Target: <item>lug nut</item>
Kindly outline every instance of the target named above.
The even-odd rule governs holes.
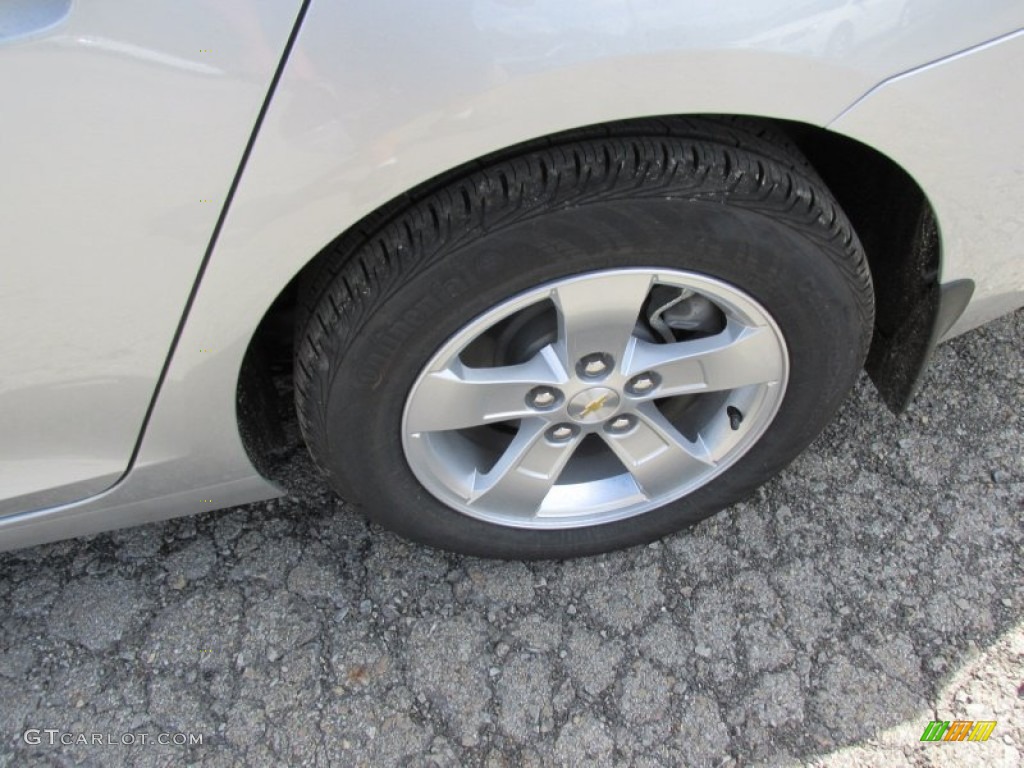
[[[556,424],[547,430],[547,435],[548,439],[554,442],[564,442],[574,437],[577,433],[577,427],[567,424]]]
[[[576,367],[578,375],[583,378],[600,378],[606,375],[611,370],[614,361],[611,356],[605,353],[598,352],[586,355],[579,360]]]
[[[542,387],[534,387],[528,394],[526,398],[527,404],[534,408],[547,410],[559,403],[561,396],[559,391],[550,387]]]
[[[629,393],[636,395],[643,395],[648,393],[658,386],[660,379],[656,373],[649,372],[636,375],[628,383],[626,388]]]
[[[620,434],[627,432],[635,426],[636,422],[636,418],[629,414],[622,414],[611,419],[605,424],[605,428],[609,433]]]

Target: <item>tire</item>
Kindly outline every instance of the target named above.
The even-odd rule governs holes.
[[[576,136],[569,143],[538,147],[454,178],[360,236],[338,239],[302,291],[295,371],[297,412],[310,454],[333,488],[385,527],[430,546],[486,557],[529,559],[588,555],[651,541],[709,516],[742,498],[786,466],[824,428],[855,381],[867,353],[873,321],[873,293],[865,255],[846,217],[803,158],[732,123],[687,121],[672,131],[647,134],[641,122],[634,135]],[[543,357],[552,367],[512,398],[516,417],[480,428],[461,424],[477,418],[462,387],[453,399],[437,387],[472,368],[505,380]],[[681,350],[716,350],[758,335],[761,353],[700,359],[698,380],[675,380],[681,366],[652,369],[658,393],[635,392],[637,349],[667,359]],[[517,481],[548,477],[537,486],[499,485],[510,451],[555,451],[558,428],[572,444],[549,460],[574,478],[549,487],[556,469],[532,474],[516,466]],[[616,340],[629,310],[622,285],[643,299],[633,334],[606,358],[571,357],[594,346],[605,321]],[[676,472],[634,457],[636,441],[668,434],[666,422],[678,428],[666,441],[686,461],[700,453],[698,462]],[[707,318],[666,329],[668,299]],[[581,365],[585,361],[609,378],[591,382]],[[554,383],[550,402],[540,383]],[[716,359],[729,360],[719,377]]]

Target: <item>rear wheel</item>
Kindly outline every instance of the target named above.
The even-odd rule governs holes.
[[[751,134],[736,147],[737,127],[693,122],[681,135],[579,139],[568,145],[538,149],[456,180],[390,219],[359,245],[342,253],[305,288],[308,315],[297,350],[297,406],[310,452],[336,489],[382,524],[423,543],[478,555],[519,558],[580,556],[651,540],[716,512],[776,473],[820,432],[853,382],[866,354],[872,320],[871,288],[864,255],[844,215],[802,160]]]

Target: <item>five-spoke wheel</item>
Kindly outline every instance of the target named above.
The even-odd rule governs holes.
[[[683,495],[732,465],[767,428],[784,395],[788,363],[782,334],[764,308],[736,288],[698,274],[662,269],[612,269],[548,283],[511,299],[467,324],[436,353],[411,388],[403,420],[404,453],[414,474],[438,499],[464,514],[501,525],[530,528],[556,528],[601,524],[639,514]],[[694,305],[700,306],[700,323],[679,320],[695,314]]]
[[[414,540],[471,554],[515,558],[564,557],[600,552],[661,537],[735,502],[777,473],[820,433],[857,377],[872,334],[872,288],[863,252],[846,218],[807,164],[765,133],[747,134],[737,122],[694,121],[652,123],[650,133],[580,136],[550,143],[449,176],[407,206],[338,239],[300,290],[301,324],[295,370],[297,411],[311,455],[341,496],[358,504],[372,519]]]

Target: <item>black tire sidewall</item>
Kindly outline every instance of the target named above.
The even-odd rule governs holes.
[[[553,558],[589,554],[648,541],[701,519],[740,499],[784,467],[821,431],[855,380],[863,358],[863,321],[851,278],[839,247],[769,215],[739,205],[664,198],[625,198],[553,210],[463,239],[461,245],[434,253],[371,307],[347,347],[336,352],[324,410],[327,450],[319,459],[348,495],[381,524],[417,541],[470,554],[517,558]],[[600,270],[632,267],[687,270],[725,281],[756,299],[774,319],[786,340],[790,369],[786,395],[771,426],[747,454],[711,482],[673,503],[626,520],[597,526],[562,530],[515,529],[483,522],[450,509],[424,489],[405,462],[401,439],[402,415],[411,386],[438,349],[460,329],[501,302],[544,283]]]

